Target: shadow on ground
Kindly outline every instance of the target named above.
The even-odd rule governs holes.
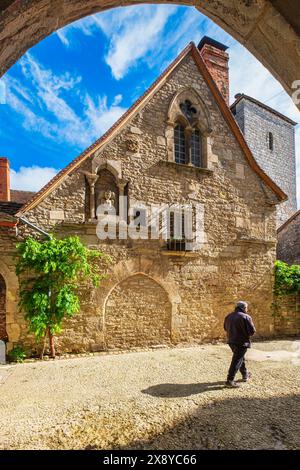
[[[229,399],[221,400],[199,407],[196,411],[151,439],[143,440],[136,439],[128,446],[124,446],[123,449],[250,449],[275,449],[280,450],[300,448],[300,395],[295,395],[264,399],[238,397],[239,391],[234,389],[232,393],[237,395]],[[173,385],[166,390],[165,386],[170,384],[163,384],[162,386],[150,387],[157,393],[165,392],[174,393]],[[180,390],[190,394],[195,393],[195,383]],[[208,389],[208,384],[198,384],[198,394]]]
[[[60,431],[51,436],[48,434],[43,441],[47,449],[84,449],[88,450],[109,449],[130,450],[134,449],[155,450],[159,449],[170,450],[242,449],[255,450],[266,449],[285,450],[300,449],[300,395],[293,395],[265,398],[251,398],[246,394],[246,389],[230,390],[231,398],[217,399],[209,393],[205,398],[205,402],[200,405],[195,394],[215,388],[219,390],[223,385],[219,382],[183,385],[167,384],[153,386],[143,391],[145,397],[149,394],[147,403],[143,400],[132,400],[130,408],[121,403],[112,410],[101,408],[98,412],[88,413],[74,426],[67,429],[64,433]]]
[[[154,397],[160,397],[164,398],[171,397],[169,398],[181,397],[185,397],[210,391],[220,390],[226,388],[223,380],[218,382],[214,382],[183,384],[173,384],[169,383],[156,385],[150,387],[142,391],[142,393],[148,394]]]

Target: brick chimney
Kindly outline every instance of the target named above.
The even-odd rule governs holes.
[[[227,52],[225,52],[228,48],[228,47],[211,38],[204,36],[199,43],[198,48],[203,59],[208,69],[226,102],[229,106],[229,68],[228,66],[229,56]]]
[[[9,161],[8,159],[4,157],[0,157],[0,201],[10,201],[10,168]]]

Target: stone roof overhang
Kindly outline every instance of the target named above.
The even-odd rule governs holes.
[[[300,210],[297,211],[285,222],[277,229],[277,233],[278,233],[282,230],[294,220],[299,216],[300,216]]]

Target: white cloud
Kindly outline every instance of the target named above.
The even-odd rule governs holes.
[[[108,105],[106,96],[100,96],[92,97],[83,89],[80,76],[75,77],[68,73],[57,75],[52,71],[42,66],[32,55],[27,53],[20,62],[22,76],[30,83],[31,88],[21,84],[18,80],[6,76],[7,98],[7,103],[19,118],[23,127],[34,133],[38,133],[51,140],[58,143],[67,143],[82,148],[89,145],[102,134],[127,110],[119,105],[122,99],[122,95],[116,95],[111,105]]]
[[[97,23],[97,18],[93,15],[84,18],[80,20],[74,22],[56,31],[56,34],[64,46],[68,48],[79,45],[75,38],[78,31],[87,36],[92,36],[99,27]]]
[[[68,47],[70,46],[70,41],[68,37],[68,27],[64,27],[64,28],[57,30],[56,33],[58,37],[65,46]]]
[[[37,191],[41,189],[51,179],[57,174],[59,170],[49,167],[41,167],[37,166],[25,167],[22,166],[18,171],[11,169],[11,188],[16,190]]]
[[[110,66],[113,76],[118,80],[124,77],[132,67],[134,67],[139,59],[144,59],[147,53],[154,52],[163,39],[163,32],[169,17],[175,13],[177,7],[164,6],[146,6],[142,8],[138,7],[131,7],[131,15],[128,17],[128,12],[120,11],[118,15],[113,15],[114,21],[108,21],[102,17],[101,21],[102,29],[110,40],[108,52],[105,58],[106,62]],[[123,14],[127,15],[127,22],[123,21]]]
[[[67,103],[65,100],[60,97],[60,92],[67,91],[74,89],[81,81],[81,77],[72,77],[68,72],[60,76],[55,75],[51,70],[43,68],[32,56],[31,54],[27,53],[25,57],[21,59],[20,64],[24,77],[32,81],[32,84],[36,91],[38,96],[41,100],[42,105],[57,118],[66,121],[72,122],[77,122],[77,116],[71,107]]]
[[[6,88],[5,83],[3,79],[0,79],[0,105],[6,103]]]
[[[113,106],[117,106],[118,105],[122,102],[123,98],[122,94],[117,94],[119,95],[116,95],[113,102]]]
[[[98,97],[98,100],[96,102],[86,95],[86,110],[85,112],[87,121],[89,122],[91,127],[90,130],[91,134],[97,134],[101,128],[102,133],[106,130],[110,128],[123,113],[124,109],[114,104],[110,107],[107,106],[107,97]]]
[[[88,35],[94,34],[100,29],[106,36],[109,41],[108,51],[104,59],[111,69],[112,75],[118,80],[122,78],[136,65],[139,60],[145,61],[150,53],[156,53],[163,48],[166,51],[164,39],[164,29],[169,18],[178,10],[178,6],[164,5],[145,5],[141,6],[131,6],[124,8],[113,9],[78,21],[58,31],[57,34],[59,38],[66,47],[70,47],[76,41],[74,32],[79,31],[83,34]],[[188,29],[185,25],[185,31]]]

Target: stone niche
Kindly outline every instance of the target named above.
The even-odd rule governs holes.
[[[119,200],[120,196],[124,196],[127,189],[127,182],[122,179],[122,174],[120,162],[111,161],[107,161],[103,163],[91,173],[87,172],[84,172],[87,183],[87,190],[88,196],[86,199],[86,219],[91,222],[97,218],[97,209],[99,205],[104,205],[107,207],[107,211],[113,210],[118,217],[120,214]]]
[[[100,170],[99,176],[95,185],[95,204],[96,212],[98,206],[102,204],[106,206],[109,211],[110,207],[115,209],[117,216],[119,213],[119,195],[120,191],[115,178],[113,174],[107,169]]]

